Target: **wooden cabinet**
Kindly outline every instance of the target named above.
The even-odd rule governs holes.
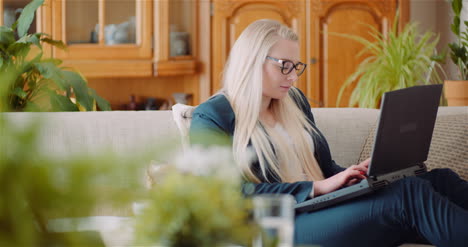
[[[92,78],[133,77],[145,77],[171,75],[192,74],[196,73],[196,50],[197,36],[196,32],[197,22],[196,8],[197,0],[180,0],[176,1],[164,0],[153,1],[149,0],[46,0],[41,16],[43,32],[51,34],[53,38],[64,41],[68,47],[67,51],[52,47],[52,56],[64,60],[64,65],[76,68],[86,76]],[[2,0],[9,2],[20,2],[23,0]]]
[[[212,65],[212,94],[222,87],[221,82],[222,71],[226,60],[229,54],[230,49],[242,31],[252,22],[259,19],[274,19],[291,27],[299,34],[300,38],[301,50],[305,50],[305,33],[306,29],[305,6],[305,1],[300,0],[296,1],[289,1],[267,0],[258,1],[246,0],[213,0],[212,37]],[[302,88],[301,82],[306,83],[303,77],[298,85]],[[305,62],[306,57],[304,52],[301,58]]]
[[[49,0],[52,15],[47,18],[51,24],[50,29],[45,31],[51,33],[53,38],[61,40],[69,46],[67,50],[53,48],[53,56],[63,60],[65,65],[76,68],[88,77],[138,76],[152,76],[152,70],[152,2],[137,0]]]
[[[397,0],[312,0],[310,3],[309,49],[306,51],[309,65],[307,76],[307,85],[306,94],[311,100],[312,106],[336,107],[337,96],[342,84],[350,74],[354,72],[359,64],[366,58],[365,54],[362,56],[356,56],[364,47],[359,43],[346,38],[336,36],[332,33],[342,33],[356,35],[372,40],[369,30],[369,26],[376,28],[385,34],[392,24],[396,13],[397,4]],[[341,100],[340,106],[347,106],[353,87],[349,87],[345,92]]]
[[[356,56],[363,47],[357,42],[331,34],[334,33],[344,33],[356,35],[369,39],[373,38],[368,33],[368,25],[375,27],[385,33],[393,22],[396,14],[397,6],[401,7],[402,16],[407,17],[407,1],[399,0],[300,0],[288,1],[266,0],[214,0],[212,55],[213,60],[212,71],[212,93],[220,89],[221,73],[231,47],[238,36],[247,25],[256,20],[265,18],[277,20],[293,28],[300,35],[301,53],[301,59],[308,64],[307,71],[298,81],[297,86],[306,93],[313,107],[336,107],[336,99],[342,84],[366,56]],[[346,106],[353,87],[349,87],[344,94],[340,106]]]
[[[332,32],[353,34],[371,39],[366,25],[370,25],[385,33],[393,22],[398,7],[403,18],[400,27],[408,18],[408,0],[203,0],[46,0],[45,5],[40,8],[34,25],[35,31],[52,34],[54,39],[61,39],[69,45],[67,51],[46,47],[46,52],[65,61],[65,65],[76,68],[97,85],[102,86],[100,93],[109,97],[113,96],[116,90],[125,95],[131,93],[138,95],[146,92],[145,86],[154,90],[156,85],[174,85],[174,88],[164,86],[156,94],[170,98],[173,92],[190,92],[195,96],[193,103],[200,103],[221,88],[222,71],[231,47],[244,28],[255,20],[268,18],[277,20],[289,26],[299,34],[301,51],[301,60],[308,64],[307,70],[296,84],[308,97],[312,106],[336,107],[335,103],[341,85],[366,56],[356,56],[363,47],[357,42],[333,35]],[[3,23],[3,12],[7,9],[23,8],[30,0],[0,0],[0,24]],[[120,29],[125,25],[134,27],[131,31],[123,32],[128,39],[122,39]],[[346,106],[352,87],[345,92],[340,106]],[[137,81],[145,84],[136,90],[132,85]],[[119,96],[116,102],[127,101],[129,96]],[[120,88],[113,88],[117,80]],[[174,80],[182,84],[175,86]],[[109,92],[104,92],[108,88]]]

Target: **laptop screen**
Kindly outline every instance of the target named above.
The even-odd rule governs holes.
[[[385,93],[382,99],[380,117],[374,143],[368,175],[372,176],[377,176],[407,168],[421,163],[427,160],[442,89],[442,84],[432,85],[417,86]]]

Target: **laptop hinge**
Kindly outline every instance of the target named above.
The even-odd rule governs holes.
[[[372,187],[377,189],[397,180],[404,178],[408,176],[418,176],[423,174],[427,172],[427,166],[423,162],[406,169],[378,176],[369,176],[369,178],[372,184]]]
[[[384,187],[390,183],[386,180],[381,180],[379,181],[373,182],[372,185],[372,189],[376,190],[381,188]]]
[[[417,177],[418,176],[427,172],[427,167],[425,163],[423,162],[419,164],[419,166],[420,168],[414,171],[414,173]]]

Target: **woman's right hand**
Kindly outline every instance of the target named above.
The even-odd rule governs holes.
[[[341,172],[336,174],[333,176],[323,180],[314,182],[314,197],[329,193],[334,191],[344,186],[347,186],[358,183],[361,180],[366,178],[365,174],[367,173],[367,168],[370,160],[369,159],[358,165],[353,165],[349,167],[345,170]]]

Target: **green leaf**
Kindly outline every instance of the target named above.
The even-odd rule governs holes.
[[[58,48],[65,50],[67,50],[67,46],[61,41],[59,40],[55,40],[48,38],[42,38],[41,41],[42,41]]]
[[[16,42],[11,45],[10,45],[6,51],[6,53],[10,54],[10,56],[19,57],[26,57],[30,50],[31,43],[20,43]]]
[[[68,97],[51,92],[50,95],[50,102],[53,110],[56,111],[76,111],[80,110],[78,108]]]
[[[37,35],[28,35],[24,36],[17,41],[17,43],[20,43],[33,44],[39,47],[40,48],[42,48],[39,38],[38,39]]]
[[[27,93],[21,88],[17,87],[13,89],[12,94],[17,96],[21,98],[21,99],[25,99],[27,95]]]
[[[0,26],[0,44],[4,45],[7,49],[13,42],[14,44],[15,40],[14,33],[12,29],[5,26]]]
[[[91,94],[94,98],[95,99],[98,106],[101,111],[110,111],[112,110],[109,102],[97,94],[95,90],[91,88],[89,88],[89,90]]]
[[[71,86],[67,82],[62,76],[62,72],[60,68],[58,67],[53,63],[48,61],[47,62],[41,61],[43,62],[35,63],[34,65],[39,71],[44,78],[52,80],[61,90],[67,91],[67,89]]]
[[[452,0],[452,9],[456,16],[459,16],[461,12],[462,8],[462,0]]]
[[[18,25],[17,29],[18,35],[20,38],[26,35],[26,34],[29,29],[32,22],[34,18],[35,12],[44,2],[44,0],[34,0],[28,4],[23,10],[18,20]]]
[[[40,62],[48,62],[53,64],[57,66],[61,65],[62,64],[62,60],[54,58],[48,58],[44,59]]]
[[[452,25],[451,23],[451,28],[455,35],[459,36],[460,34],[460,18],[457,16],[455,16]]]
[[[89,96],[87,84],[86,82],[81,75],[75,72],[71,71],[62,71],[63,78],[71,85],[75,94],[77,103],[84,107],[87,111],[92,111],[93,109],[93,98]]]

